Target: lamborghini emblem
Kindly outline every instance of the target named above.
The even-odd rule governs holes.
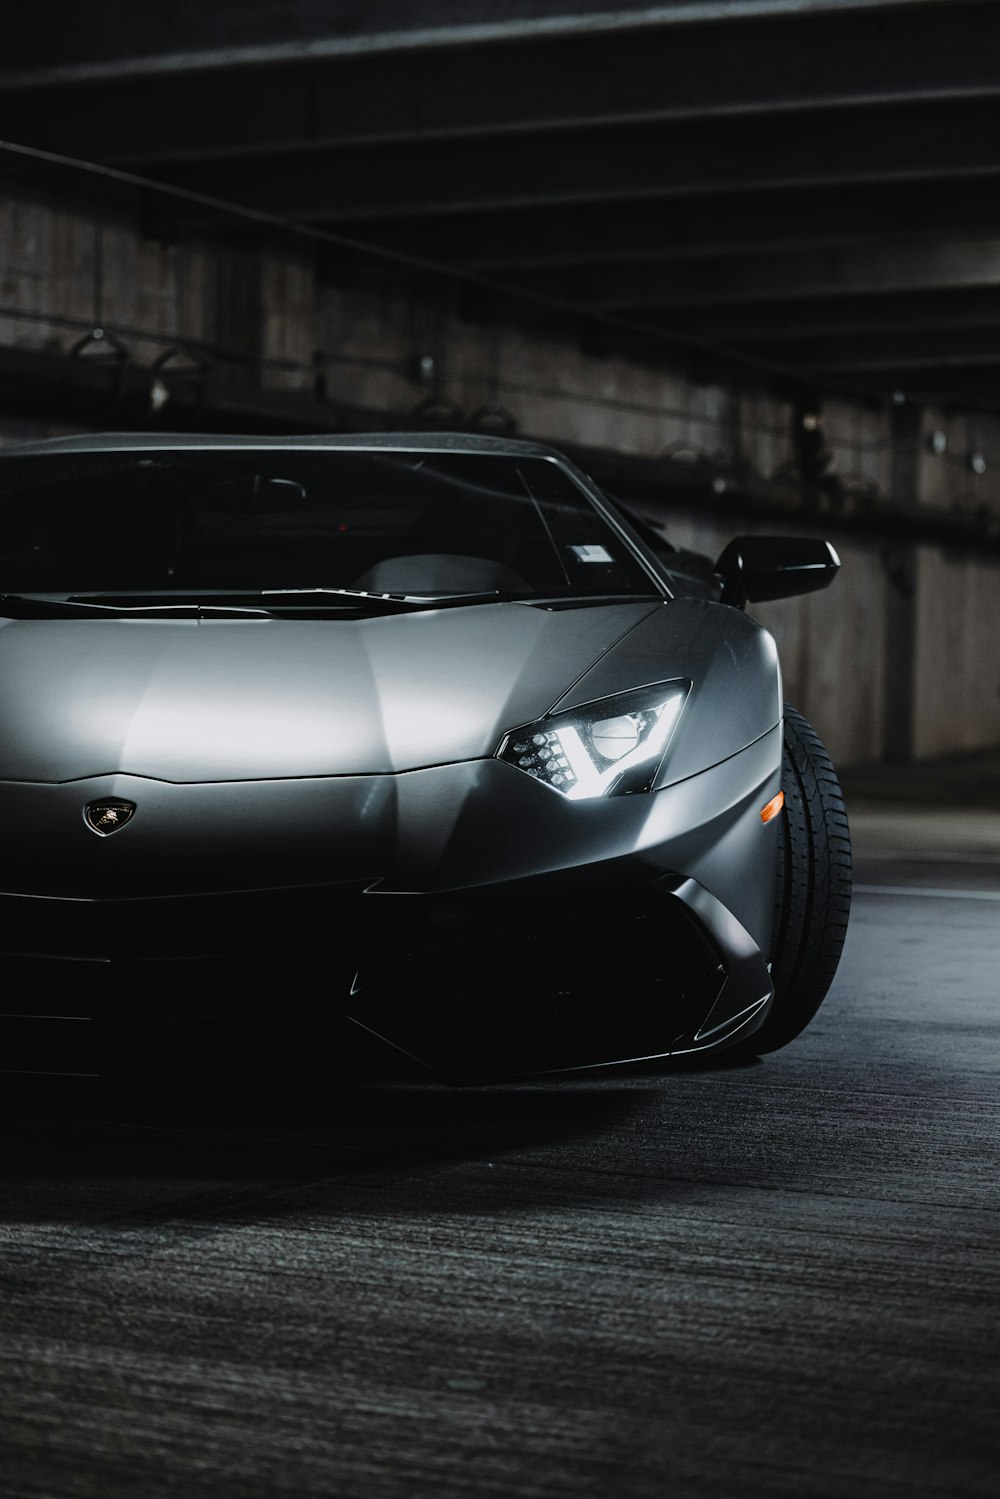
[[[130,821],[136,810],[136,804],[130,801],[115,799],[102,799],[89,802],[84,809],[85,822],[92,831],[101,836],[107,836],[123,827]]]

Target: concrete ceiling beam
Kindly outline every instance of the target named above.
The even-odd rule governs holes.
[[[200,0],[176,0],[168,7],[136,6],[133,0],[104,0],[100,6],[59,6],[56,25],[53,5],[25,11],[6,37],[0,87],[5,90],[110,82],[126,77],[141,78],[266,67],[289,62],[503,44],[520,39],[535,41],[591,34],[607,37],[627,31],[705,26],[787,18],[805,22],[821,16],[898,12],[907,17],[938,8],[942,0],[671,0],[658,4],[596,0],[479,0],[475,20],[470,20],[467,0],[379,0],[377,7],[336,0],[318,7],[313,0],[287,0],[279,7],[262,0],[220,0],[208,7]],[[984,9],[993,0],[977,0]]]
[[[1000,327],[993,328],[912,333],[849,335],[797,342],[794,348],[794,362],[802,368],[830,373],[878,374],[903,370],[928,373],[937,370],[999,365],[1000,361]],[[746,352],[777,357],[774,344],[742,345]]]
[[[837,111],[805,111],[747,118],[735,132],[728,121],[707,121],[695,131],[681,124],[598,127],[565,132],[423,142],[417,150],[404,143],[343,150],[261,155],[211,164],[159,164],[154,175],[178,186],[303,221],[347,222],[363,218],[410,216],[577,203],[615,204],[640,199],[730,193],[734,226],[751,190],[906,181],[952,181],[1000,173],[1000,111],[985,100]]]
[[[590,308],[603,310],[705,306],[755,302],[799,302],[817,298],[971,287],[1000,287],[1000,240],[917,243],[907,240],[853,248],[779,255],[749,256],[734,260],[677,262],[661,266],[636,265],[520,278],[517,284],[535,294],[556,296]]]
[[[947,8],[916,11],[889,25],[881,14],[828,14],[729,24],[724,34],[704,26],[509,41],[497,49],[444,48],[424,53],[362,53],[325,61],[310,59],[184,77],[181,109],[176,75],[137,79],[126,74],[70,87],[0,89],[0,136],[42,148],[123,165],[167,159],[197,161],[242,154],[394,140],[409,141],[608,124],[739,117],[780,110],[996,97],[1000,92],[1000,12],[961,0]]]
[[[930,333],[979,328],[1000,329],[1000,288],[958,288],[942,291],[893,294],[883,293],[812,298],[808,301],[760,302],[743,305],[728,304],[690,309],[639,309],[637,314],[652,325],[709,341],[730,342],[763,350],[773,357],[799,363],[799,345],[809,340],[865,334]]]
[[[1000,175],[993,179],[935,183],[931,192],[924,183],[862,185],[834,188],[761,191],[741,200],[737,213],[730,198],[695,197],[620,203],[607,213],[583,204],[425,218],[354,223],[352,234],[390,248],[499,275],[567,267],[670,260],[694,256],[730,256],[850,245],[904,235],[932,239],[946,223],[951,237],[1000,237]]]

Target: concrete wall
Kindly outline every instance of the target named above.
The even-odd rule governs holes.
[[[681,367],[655,366],[582,348],[578,333],[463,322],[452,290],[418,293],[387,280],[335,287],[320,283],[310,254],[197,240],[174,246],[150,240],[129,220],[9,198],[0,202],[0,345],[68,350],[95,323],[119,331],[133,362],[146,367],[175,340],[204,342],[233,383],[314,395],[387,413],[400,429],[413,424],[420,403],[434,401],[449,425],[465,425],[490,401],[513,414],[519,435],[743,473],[768,481],[795,483],[794,410],[768,395],[693,383]],[[912,714],[912,751],[923,756],[1000,744],[1000,564],[925,548],[901,570],[898,552],[866,539],[837,537],[844,570],[830,593],[757,609],[779,643],[788,699],[813,719],[841,764],[880,758],[890,740],[893,714]],[[822,412],[825,438],[842,489],[837,506],[847,514],[872,494],[890,495],[904,480],[914,504],[958,510],[1000,509],[1000,419],[928,410],[903,444],[890,411],[830,400]],[[666,508],[660,509],[677,541],[714,555],[739,530],[794,530],[792,525]],[[70,430],[64,421],[18,421],[0,411],[0,442]],[[420,357],[433,359],[433,376],[420,378]],[[985,460],[985,472],[973,472],[972,453]],[[894,690],[905,677],[910,695]]]
[[[1000,744],[1000,566],[921,547],[918,557],[914,751],[918,758]]]

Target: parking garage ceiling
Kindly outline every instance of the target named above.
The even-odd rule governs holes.
[[[480,278],[479,312],[518,306],[495,285],[530,294],[535,311],[549,300],[679,339],[679,347],[721,345],[765,366],[798,368],[812,381],[974,400],[1000,398],[1000,4],[987,0],[683,0],[655,5],[587,0],[343,0],[221,0],[209,7],[187,0],[160,9],[110,0],[97,7],[44,6],[20,15],[0,60],[0,137],[20,146],[83,160],[426,262],[459,268]],[[0,169],[13,189],[133,193],[158,234],[202,233],[214,215],[201,201],[144,192],[6,151]],[[420,272],[330,242],[328,274],[344,279]],[[268,231],[264,220],[242,224],[246,236]]]

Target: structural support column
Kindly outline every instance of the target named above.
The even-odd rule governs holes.
[[[240,387],[259,386],[260,379],[259,359],[263,351],[262,256],[257,248],[227,247],[219,251],[217,263],[216,304],[216,340],[219,348],[234,357],[221,366],[218,373],[225,383]]]
[[[887,591],[885,713],[882,738],[882,757],[889,762],[907,762],[913,758],[917,628],[917,550],[914,543],[902,541],[889,544],[883,554],[888,586]],[[893,498],[899,504],[915,510],[919,503],[919,481],[924,412],[919,406],[903,405],[892,409],[893,460]]]

